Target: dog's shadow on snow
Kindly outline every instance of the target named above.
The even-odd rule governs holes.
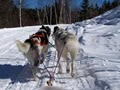
[[[21,65],[15,65],[3,64],[5,65],[0,65],[0,79],[10,79],[11,81],[11,83],[16,83],[17,82],[24,83],[28,82],[32,80],[33,82],[32,72],[30,66],[27,64],[23,66]],[[41,77],[43,78],[47,77],[45,76],[46,77]]]

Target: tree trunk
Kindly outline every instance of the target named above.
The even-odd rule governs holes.
[[[52,22],[52,5],[50,8],[50,22],[49,22],[51,26]]]
[[[60,11],[59,23],[62,23],[63,21],[63,4],[64,4],[63,0],[60,0],[60,8],[61,6]]]
[[[39,9],[37,7],[37,15],[39,20],[39,24],[41,24],[40,14],[39,13]]]
[[[53,0],[52,0],[50,10],[50,19],[49,23],[51,26],[52,22],[52,4]]]
[[[36,0],[37,4],[37,15],[39,20],[39,24],[41,24],[40,13],[39,14],[38,4],[38,0]]]
[[[71,23],[71,9],[70,7],[69,14],[69,23]]]
[[[19,0],[19,26],[21,27],[22,26],[21,13],[21,5],[22,7],[21,3],[22,5],[22,0]]]
[[[63,23],[66,23],[66,19],[69,19],[65,17],[67,16],[66,6],[65,4],[66,4],[65,2],[63,6],[62,5],[63,9],[63,21],[62,19]]]
[[[58,7],[55,5],[54,7],[55,13],[56,25],[58,22],[57,12],[56,8]],[[55,1],[56,3],[56,0]]]
[[[46,20],[47,22],[45,23],[49,24],[47,12],[47,5],[45,8],[45,12]]]
[[[44,8],[44,14],[43,14],[44,16],[43,20],[43,24],[46,24],[44,23],[48,24],[48,20],[47,11],[46,5]],[[46,19],[46,23],[45,21]]]

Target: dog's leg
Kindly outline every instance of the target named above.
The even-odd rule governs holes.
[[[60,60],[59,60],[58,65],[58,74],[62,74],[62,69]],[[57,56],[58,58],[59,59],[60,55],[59,50]]]
[[[66,53],[66,56],[65,53],[63,57],[66,61],[66,72],[69,73],[70,72],[69,59]]]
[[[72,61],[71,66],[71,75],[74,79],[75,73],[75,59],[77,54],[74,52],[72,52],[70,53]]]
[[[58,74],[62,74],[62,70],[61,63],[59,60],[58,72]]]
[[[32,73],[34,80],[34,81],[38,81],[39,80],[36,75],[36,71],[37,67],[33,66],[32,67]]]
[[[67,66],[66,64],[66,72],[69,73],[70,71],[69,60],[68,56],[66,59]]]
[[[32,66],[32,73],[34,80],[36,79],[36,75],[35,68],[36,67]]]
[[[75,73],[74,74],[75,70],[75,66],[73,61],[72,60],[71,67],[71,76],[74,77]]]

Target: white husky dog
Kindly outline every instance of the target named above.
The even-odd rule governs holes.
[[[71,76],[74,77],[75,73],[75,61],[79,48],[79,44],[77,38],[74,34],[68,32],[63,29],[60,28],[56,26],[55,28],[54,26],[53,39],[54,37],[56,49],[58,53],[58,55],[57,53],[58,57],[62,56],[66,61],[66,72],[69,73],[70,71],[69,63],[69,59],[68,55],[69,53],[72,60],[71,67]],[[62,69],[60,61],[59,64],[58,73],[62,73]]]
[[[36,70],[40,63],[41,64],[42,64],[47,54],[48,50],[48,43],[49,45],[48,37],[50,36],[51,30],[49,27],[42,26],[39,30],[39,31],[34,34],[29,37],[31,38],[26,39],[25,42],[22,43],[20,40],[16,40],[16,44],[20,52],[22,52],[23,55],[28,59],[30,63],[32,68],[32,72],[34,80],[37,80],[38,79],[36,75]]]

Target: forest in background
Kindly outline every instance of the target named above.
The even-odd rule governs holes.
[[[37,8],[36,6],[36,9],[25,8],[25,4],[24,7],[22,6],[24,2],[24,0],[18,0],[18,6],[14,4],[13,0],[0,0],[0,28],[18,27],[25,26],[41,25],[46,24],[52,25],[55,24],[60,24],[62,23],[67,24],[76,22],[81,21],[92,18],[99,15],[120,5],[120,0],[113,0],[113,2],[108,1],[104,0],[103,5],[99,7],[97,3],[90,4],[90,1],[88,0],[82,0],[82,2],[79,8],[73,9],[70,6],[71,0],[53,0],[52,4],[51,5],[47,5],[42,8]],[[39,4],[38,5],[39,7]]]

